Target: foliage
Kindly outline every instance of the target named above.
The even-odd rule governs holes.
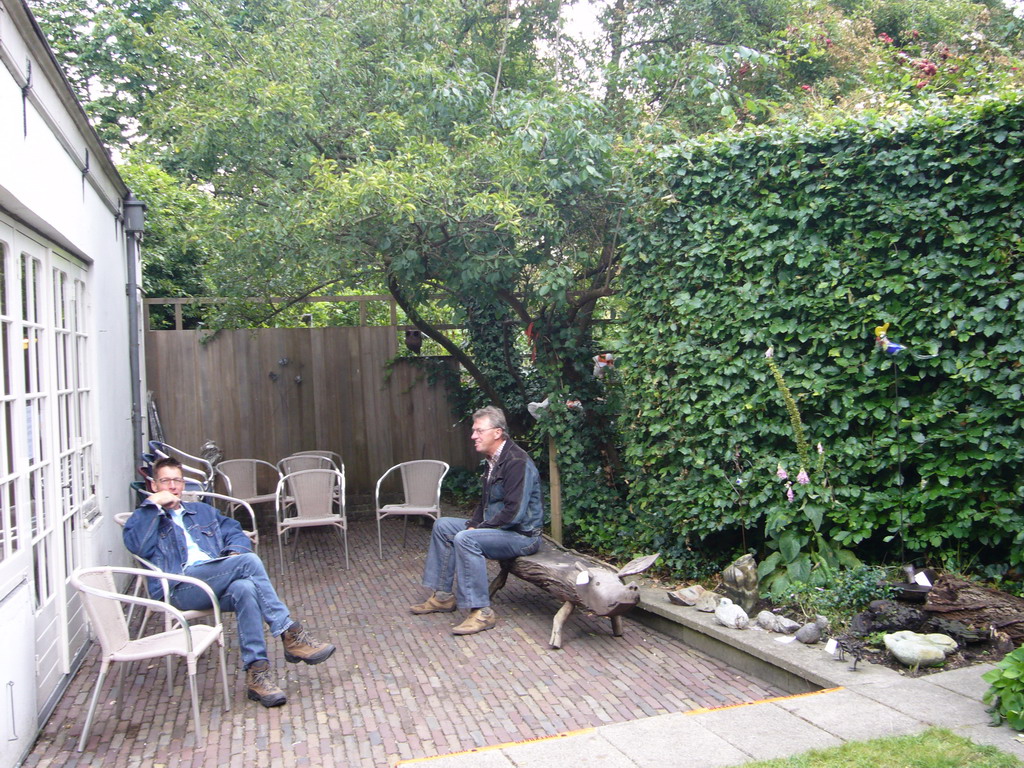
[[[758,565],[759,585],[763,594],[783,595],[792,585],[824,586],[839,566],[855,567],[861,564],[852,552],[837,545],[833,540],[834,531],[826,516],[830,507],[836,507],[836,495],[830,484],[825,468],[825,451],[820,442],[817,447],[818,455],[817,466],[811,467],[810,453],[800,412],[781,370],[774,359],[773,349],[769,347],[765,357],[788,414],[800,468],[793,481],[781,462],[777,465],[776,476],[785,483],[788,506],[777,506],[768,513],[765,523],[765,546],[772,551]]]
[[[840,746],[814,750],[797,756],[746,763],[747,768],[849,768],[853,766],[870,766],[874,768],[1016,768],[1021,763],[1017,758],[989,745],[979,745],[946,729],[932,728],[921,733],[845,743]]]
[[[33,0],[33,7],[88,110],[108,141],[134,147],[132,163],[156,163],[190,195],[206,195],[208,206],[183,222],[151,204],[150,225],[167,233],[166,249],[149,236],[143,257],[167,268],[169,291],[219,294],[235,300],[206,321],[219,327],[348,323],[344,309],[310,308],[294,300],[326,293],[391,293],[406,319],[461,365],[476,388],[456,404],[494,403],[504,407],[519,438],[532,428],[525,404],[548,397],[555,403],[580,399],[583,414],[556,411],[534,438],[552,437],[559,448],[569,531],[598,547],[624,547],[618,524],[628,489],[620,453],[618,395],[606,392],[589,373],[590,356],[618,344],[614,333],[595,341],[595,322],[619,289],[629,189],[646,184],[641,145],[745,124],[806,117],[832,108],[883,111],[923,107],[1019,81],[1020,22],[997,7],[933,0],[700,0],[690,3],[620,0],[605,17],[606,40],[578,47],[592,71],[581,73],[572,63],[558,21],[559,0],[507,3],[422,0],[389,5],[360,0],[334,5],[302,0],[197,0],[189,3],[98,0],[83,5],[60,0]],[[692,562],[696,542],[671,506],[652,524],[647,509],[632,507],[625,525],[671,562]],[[724,528],[760,515],[772,494],[763,486],[752,496],[734,485]],[[724,460],[748,473],[770,470],[741,451]],[[876,527],[842,521],[855,543]],[[287,297],[284,303],[245,303],[252,297]],[[602,66],[603,94],[590,74]],[[875,27],[884,22],[892,32],[882,40]],[[201,268],[202,285],[184,278]]]
[[[983,674],[982,678],[990,686],[983,696],[983,702],[990,705],[989,711],[993,718],[993,724],[997,725],[1004,721],[1013,729],[1024,732],[1024,647],[1019,647],[996,664],[995,668]]]
[[[835,630],[847,622],[852,616],[865,610],[871,601],[896,598],[897,588],[888,582],[886,571],[882,568],[863,565],[851,568],[843,568],[830,572],[819,586],[805,582],[793,584],[781,600],[784,605],[794,607],[799,614],[807,620],[813,620],[816,615],[822,615],[829,619],[831,628]]]
[[[904,0],[700,0],[690,3],[662,3],[649,0],[618,0],[605,13],[608,100],[621,110],[638,109],[637,121],[654,114],[657,135],[673,130],[682,135],[695,135],[745,124],[797,119],[838,110],[846,113],[863,111],[890,112],[928,98],[954,99],[1021,82],[1020,22],[1002,4],[956,1]]]
[[[821,512],[832,543],[874,556],[893,553],[892,542],[922,556],[958,547],[985,560],[1017,562],[1024,556],[1021,500],[1024,496],[1024,417],[1020,375],[1024,302],[1021,248],[1023,178],[1018,169],[1024,101],[1012,93],[898,121],[843,121],[692,141],[652,153],[652,172],[638,193],[626,264],[628,309],[620,363],[633,406],[626,428],[626,459],[636,470],[628,491],[632,514],[617,530],[622,537],[696,542],[712,534],[739,536],[789,512],[775,474],[793,450],[791,431],[762,360],[765,347],[772,345],[808,428],[807,443],[827,446],[833,503]],[[909,349],[891,356],[874,349],[873,327],[892,320],[891,336]]]
[[[210,295],[210,288],[205,275],[205,268],[211,259],[209,243],[203,236],[203,222],[216,214],[217,203],[208,194],[191,185],[186,185],[161,168],[138,157],[120,167],[121,174],[136,196],[147,205],[146,231],[144,239],[145,260],[142,277],[143,292],[148,297],[181,297]],[[150,319],[152,327],[173,326],[173,311],[167,307],[152,309]],[[182,311],[185,327],[195,327],[203,315],[198,307],[187,307]]]
[[[442,485],[442,497],[446,502],[457,506],[468,511],[480,500],[480,476],[478,472],[460,467],[452,467],[446,475]]]

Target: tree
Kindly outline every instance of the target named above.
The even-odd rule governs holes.
[[[835,6],[820,0],[702,0],[686,4],[618,0],[607,13],[608,46],[595,48],[606,68],[604,96],[592,95],[590,81],[540,49],[561,51],[557,0],[416,0],[393,5],[359,0],[337,5],[305,0],[202,0],[140,8],[125,0],[103,0],[83,13],[56,0],[38,0],[54,27],[53,39],[103,126],[126,125],[110,118],[115,104],[126,111],[131,140],[144,145],[146,159],[213,200],[194,234],[210,255],[202,271],[214,291],[227,296],[311,296],[329,289],[388,290],[414,324],[464,365],[486,400],[505,407],[520,434],[531,424],[525,404],[548,397],[552,404],[542,431],[560,431],[581,487],[598,486],[592,495],[580,491],[575,508],[581,517],[609,505],[621,481],[615,444],[615,392],[590,374],[597,315],[614,296],[619,275],[625,194],[640,147],[748,121],[775,119],[849,105],[862,93],[894,101],[919,99],[929,89],[907,79],[940,44],[971,61],[937,93],[954,96],[997,77],[996,64],[1013,49],[989,45],[967,52],[954,34],[999,14],[970,14],[977,6],[958,0],[961,12],[935,13],[937,33],[905,57],[874,32],[874,4]],[[894,7],[932,7],[932,0],[890,0]],[[462,339],[440,328],[452,321],[467,327]],[[177,255],[187,265],[192,258],[183,243]],[[564,406],[580,399],[581,411]]]
[[[185,297],[210,295],[212,290],[204,274],[211,259],[208,242],[204,235],[205,221],[216,215],[216,202],[204,191],[194,186],[187,186],[155,164],[144,161],[140,157],[120,167],[123,177],[136,196],[145,201],[147,208],[147,220],[145,238],[145,260],[142,278],[143,293],[150,297]],[[172,324],[173,320],[171,309],[154,308],[149,319],[156,326]],[[183,319],[187,326],[194,326],[202,320],[198,308],[186,307]]]

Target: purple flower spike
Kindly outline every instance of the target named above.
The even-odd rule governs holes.
[[[794,499],[794,494],[791,483],[787,483],[787,491],[786,493],[788,502],[792,502]]]
[[[781,464],[777,464],[777,470],[776,474],[779,479],[784,480],[788,479],[788,475],[786,471]]]
[[[809,477],[807,472],[802,468],[797,476],[797,482],[802,485],[805,485],[809,483]]]

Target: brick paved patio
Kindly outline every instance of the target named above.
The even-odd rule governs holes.
[[[345,572],[338,538],[332,531],[306,531],[300,541],[300,562],[275,581],[285,602],[316,634],[338,645],[338,653],[319,666],[284,664],[279,642],[272,642],[271,655],[290,700],[284,707],[268,710],[245,698],[244,675],[239,670],[233,618],[228,618],[228,663],[233,695],[231,711],[222,712],[213,657],[200,663],[203,746],[196,744],[188,715],[187,684],[180,663],[174,702],[167,701],[163,664],[138,665],[126,674],[124,718],[117,720],[109,682],[84,753],[74,751],[98,669],[94,648],[39,737],[24,766],[176,767],[327,766],[382,768],[399,760],[437,755],[669,713],[752,701],[784,693],[626,618],[623,638],[612,638],[608,620],[574,614],[564,627],[562,651],[547,648],[551,619],[559,604],[536,587],[512,578],[493,603],[500,622],[494,630],[460,639],[449,632],[461,614],[410,615],[407,608],[427,593],[418,583],[428,536],[428,529],[410,522],[406,547],[401,549],[401,521],[385,522],[385,560],[379,560],[373,515],[350,513],[351,570]],[[278,573],[276,543],[269,532],[262,537],[261,552],[273,574]]]

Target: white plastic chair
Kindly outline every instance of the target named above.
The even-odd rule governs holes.
[[[449,469],[449,464],[438,460],[416,460],[401,463],[390,468],[378,479],[375,491],[375,504],[378,532],[379,554],[383,559],[381,527],[381,519],[394,516],[403,516],[403,547],[405,543],[406,528],[409,516],[424,516],[436,521],[441,516],[440,499],[442,482]],[[400,472],[404,501],[396,504],[381,504],[381,488],[386,479],[396,471]]]
[[[343,471],[321,468],[301,470],[287,474],[278,482],[276,508],[279,551],[282,573],[284,572],[284,560],[282,539],[294,529],[296,533],[296,541],[292,546],[297,551],[298,530],[307,527],[332,526],[336,528],[344,543],[345,565],[346,571],[349,566],[347,535],[347,520],[345,508],[345,480]],[[340,511],[334,512],[336,503]]]
[[[78,591],[101,649],[101,666],[77,749],[81,752],[86,744],[101,691],[111,665],[115,663],[178,656],[187,660],[196,742],[200,743],[200,723],[198,690],[195,678],[198,657],[215,644],[218,648],[225,709],[230,709],[230,704],[224,645],[224,630],[215,596],[206,584],[190,577],[161,573],[160,579],[194,584],[209,593],[214,609],[215,625],[189,625],[184,615],[168,603],[118,593],[114,579],[115,573],[141,577],[154,575],[142,569],[114,567],[76,568],[69,580]],[[157,634],[134,640],[130,639],[129,630],[122,603],[138,605],[168,614],[178,626]],[[116,688],[119,716],[122,703],[121,687],[124,669],[119,667]],[[173,699],[171,681],[168,679],[169,697]]]

